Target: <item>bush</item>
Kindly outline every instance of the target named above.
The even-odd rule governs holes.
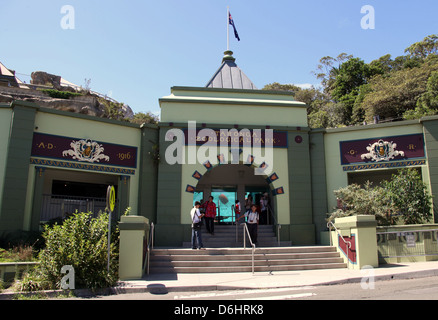
[[[373,187],[371,182],[368,181],[363,187],[356,184],[352,184],[346,187],[334,191],[336,197],[340,200],[342,207],[334,211],[327,220],[331,221],[336,218],[357,215],[375,215],[379,225],[386,225],[390,224],[388,217],[388,213],[390,210],[386,196],[386,195],[382,187],[377,186]]]
[[[382,186],[386,192],[389,203],[395,213],[397,213],[397,220],[401,220],[405,224],[421,224],[429,221],[432,216],[431,210],[432,206],[432,196],[428,193],[426,185],[422,181],[420,174],[417,170],[411,169],[400,169],[397,174],[393,175],[391,181],[383,181]]]
[[[54,98],[65,99],[69,99],[72,97],[76,96],[80,96],[83,94],[79,93],[72,92],[66,91],[61,91],[53,89],[42,89],[41,91],[47,94],[51,97]]]
[[[398,170],[392,177],[391,181],[384,181],[378,186],[373,187],[369,181],[362,187],[356,184],[351,185],[334,191],[342,206],[331,213],[327,220],[331,222],[334,218],[356,215],[375,215],[379,225],[387,225],[400,223],[405,224],[421,224],[429,221],[432,215],[431,211],[432,207],[431,201],[432,197],[428,192],[426,185],[422,181],[421,176],[417,170],[408,168]]]
[[[21,245],[8,250],[7,250],[0,248],[0,262],[7,262],[26,261],[30,261],[34,260],[33,253],[33,248],[30,246],[21,246]]]
[[[92,213],[77,213],[65,220],[62,225],[55,225],[51,227],[46,227],[43,236],[45,240],[46,246],[39,254],[40,265],[22,281],[22,287],[32,289],[32,288],[59,289],[64,274],[61,273],[61,268],[66,265],[73,266],[75,274],[75,287],[94,289],[112,286],[118,281],[118,231],[114,229],[112,236],[114,241],[111,241],[110,254],[110,268],[108,273],[107,266],[107,248],[108,214],[104,213],[100,214],[98,218],[92,218]]]

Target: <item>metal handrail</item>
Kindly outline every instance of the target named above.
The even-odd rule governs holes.
[[[347,249],[347,269],[349,266],[349,249],[351,249],[351,243],[350,241],[346,241],[339,231],[335,226],[333,223],[334,222],[329,221],[327,224],[328,229],[329,227],[330,234],[331,232],[331,226],[333,226],[333,227],[342,240],[345,244]],[[330,246],[333,246],[331,234],[330,235]]]
[[[231,209],[233,215],[233,219],[231,220],[234,220],[235,224],[235,237],[236,235],[235,241],[237,244],[238,240],[238,221],[235,217],[235,205],[233,205],[232,204]]]
[[[147,268],[147,275],[149,275],[150,267],[150,253],[153,248],[154,244],[153,245],[154,237],[154,224],[152,221],[151,225],[149,237],[149,241],[148,241],[145,265],[143,267],[143,271],[144,273],[146,266]]]
[[[243,235],[244,249],[246,249],[246,244],[245,229],[250,241],[250,243],[252,247],[252,273],[254,276],[254,256],[256,247],[253,243],[246,223],[244,223],[243,226]]]
[[[277,236],[278,246],[280,246],[280,230],[282,226],[277,221],[274,215],[275,214],[272,214],[272,217],[274,221],[274,225],[278,226],[277,227]],[[270,214],[269,214],[270,212],[274,213],[269,203],[267,207],[267,212],[268,222],[269,224],[269,218]]]

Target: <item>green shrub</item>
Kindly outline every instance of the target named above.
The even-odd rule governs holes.
[[[43,274],[36,269],[31,270],[31,271],[24,273],[21,280],[17,281],[12,285],[15,291],[23,292],[36,291],[53,289],[53,286],[45,279]]]
[[[19,246],[11,248],[12,249],[7,250],[0,248],[0,262],[7,262],[28,261],[32,261],[34,260],[33,253],[33,248],[30,246],[23,245],[19,245]]]
[[[61,91],[53,89],[42,89],[41,91],[48,94],[50,97],[54,98],[65,99],[69,99],[72,97],[76,96],[80,96],[83,94],[79,93],[66,91]]]
[[[396,214],[397,220],[402,222],[404,224],[415,224],[428,223],[432,216],[431,210],[432,208],[432,197],[429,193],[426,186],[423,182],[420,174],[417,170],[404,168],[399,170],[398,173],[393,175],[391,181],[385,181],[381,183],[386,193],[390,204]]]
[[[333,191],[342,204],[342,208],[338,208],[330,214],[327,221],[331,221],[335,218],[356,215],[375,215],[379,225],[387,225],[400,223],[405,224],[419,224],[429,222],[432,216],[432,197],[429,193],[426,186],[422,181],[421,176],[417,170],[410,168],[403,168],[393,175],[390,181],[384,181],[378,186],[373,187],[369,181],[363,186],[352,184],[346,187]]]
[[[73,266],[75,278],[75,288],[85,288],[94,289],[112,286],[118,281],[118,232],[116,229],[112,234],[114,241],[111,241],[110,254],[110,267],[108,273],[107,266],[107,249],[108,213],[102,213],[96,218],[92,218],[92,213],[77,213],[65,220],[62,225],[55,225],[51,227],[46,227],[43,235],[46,245],[44,249],[40,251],[39,256],[40,264],[29,276],[22,281],[22,287],[31,289],[33,288],[60,289],[61,279],[66,275],[61,273],[61,267],[68,265]],[[30,279],[33,283],[28,283]]]

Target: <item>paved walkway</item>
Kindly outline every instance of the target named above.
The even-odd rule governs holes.
[[[139,280],[123,281],[116,287],[103,290],[102,294],[116,294],[150,292],[157,293],[195,291],[234,290],[243,289],[247,290],[254,289],[284,288],[351,283],[360,283],[364,277],[374,276],[374,281],[379,281],[395,279],[403,279],[424,278],[438,276],[438,260],[429,262],[405,263],[382,265],[378,268],[365,270],[331,269],[274,272],[270,274],[265,272],[247,273],[231,273],[179,274],[152,274]],[[0,300],[12,299],[16,292],[2,292],[0,296]],[[86,296],[91,294],[89,290],[79,289],[74,291],[77,296]],[[56,293],[55,290],[49,293]]]
[[[125,281],[115,288],[113,292],[121,294],[126,293],[149,292],[157,293],[175,291],[203,291],[237,289],[256,289],[279,288],[324,285],[348,283],[360,283],[364,277],[374,275],[375,281],[389,280],[394,279],[406,279],[438,276],[438,261],[432,261],[430,262],[404,263],[387,265],[382,265],[378,268],[367,270],[331,269],[317,270],[288,271],[268,273],[264,272],[248,273],[226,273],[216,274],[212,273],[198,274],[152,274],[140,280]]]

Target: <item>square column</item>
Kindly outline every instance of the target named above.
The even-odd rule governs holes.
[[[150,226],[148,219],[142,216],[122,216],[119,224],[120,234],[119,261],[119,276],[120,280],[138,279],[142,279],[146,256],[147,242],[148,242]]]
[[[379,267],[377,244],[376,227],[377,223],[374,215],[359,215],[350,217],[336,218],[334,224],[338,232],[332,231],[331,235],[333,244],[341,254],[350,269],[361,269],[365,266]]]

